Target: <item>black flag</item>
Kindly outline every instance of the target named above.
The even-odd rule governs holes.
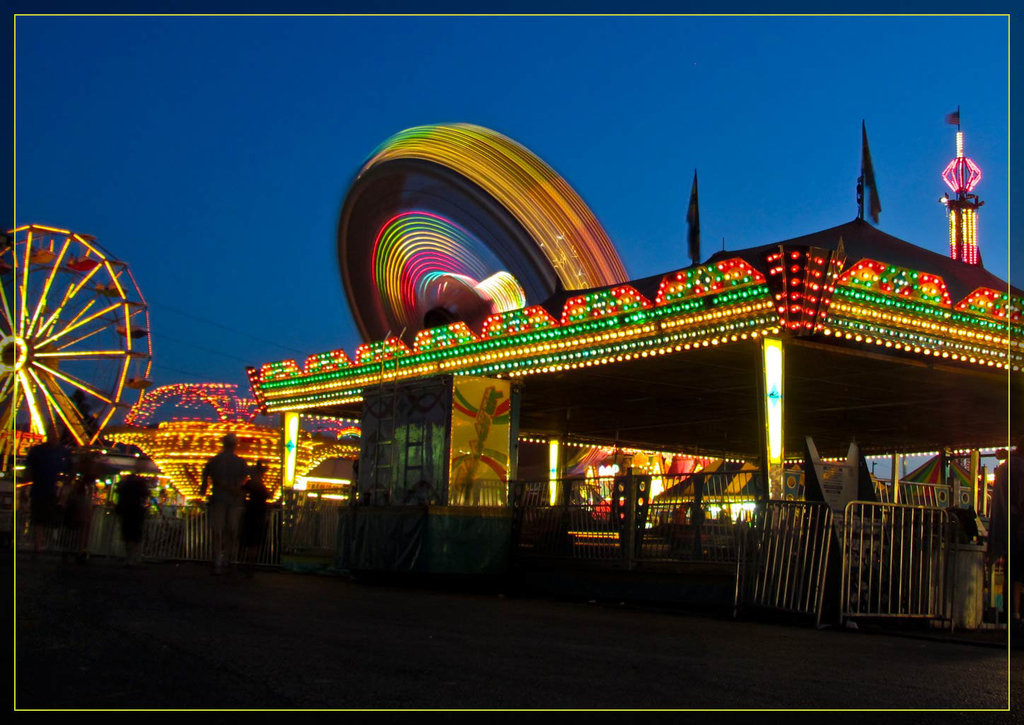
[[[697,171],[695,170],[693,182],[687,214],[688,232],[688,245],[689,255],[693,264],[698,264],[700,261],[700,230],[698,204],[698,194]]]
[[[866,127],[862,119],[862,165],[861,176],[863,193],[867,193],[869,213],[874,223],[878,224],[881,207],[866,134]],[[864,214],[864,202],[862,196],[860,213],[862,219]]]

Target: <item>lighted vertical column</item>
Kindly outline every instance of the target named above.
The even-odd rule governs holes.
[[[892,472],[891,476],[892,486],[892,498],[891,503],[895,504],[899,503],[900,473],[900,468],[902,456],[895,450],[892,455]]]
[[[979,480],[981,471],[980,460],[980,451],[974,448],[970,453],[969,473],[970,477],[971,485],[970,493],[971,505],[976,512],[980,510],[979,503],[979,493],[983,494],[983,489],[979,485]],[[959,506],[959,501],[954,503]]]
[[[764,381],[765,441],[766,450],[762,454],[766,456],[770,499],[784,499],[783,466],[783,387],[784,357],[781,339],[765,337],[762,343],[762,355]]]
[[[292,489],[295,483],[297,454],[299,439],[299,426],[300,418],[297,412],[284,412],[283,417],[283,426],[281,458],[282,462],[282,490]]]
[[[559,439],[555,438],[548,438],[548,445],[549,471],[549,503],[552,507],[558,503],[559,489],[561,447]]]

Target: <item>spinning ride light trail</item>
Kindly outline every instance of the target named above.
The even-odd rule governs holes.
[[[558,174],[523,146],[491,130],[466,124],[449,124],[410,128],[385,141],[369,158],[349,190],[338,223],[339,264],[349,303],[365,341],[376,340],[402,329],[408,344],[422,328],[462,320],[471,325],[491,314],[539,303],[559,289],[582,289],[624,282],[628,276],[610,240],[584,202]],[[428,319],[430,311],[442,313]]]
[[[374,243],[374,282],[379,298],[390,300],[397,324],[404,329],[416,324],[416,312],[420,311],[420,317],[429,310],[418,310],[429,297],[431,291],[447,277],[460,279],[487,299],[497,311],[506,311],[526,306],[525,294],[508,272],[489,273],[501,263],[471,233],[442,216],[420,211],[399,213],[383,226]]]
[[[122,404],[127,389],[147,388],[151,361],[148,314],[144,299],[126,263],[112,258],[88,235],[32,224],[9,232],[11,243],[0,251],[0,398],[0,425],[4,431],[16,429],[43,435],[48,429],[66,429],[79,445],[92,444]]]

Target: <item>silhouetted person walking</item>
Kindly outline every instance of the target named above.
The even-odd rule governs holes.
[[[226,564],[234,562],[237,558],[239,527],[244,508],[244,497],[243,486],[249,474],[248,466],[235,452],[238,440],[232,432],[221,438],[222,450],[207,462],[203,470],[200,495],[204,497],[212,482],[212,490],[208,501],[207,510],[212,539],[214,574],[221,574]]]
[[[65,557],[74,554],[78,563],[82,564],[86,562],[93,514],[93,499],[96,485],[101,473],[101,461],[99,453],[95,451],[87,451],[79,456],[76,467],[76,477],[69,496],[65,499],[64,524],[69,534],[68,549],[65,553]]]
[[[126,566],[134,566],[139,561],[139,548],[143,539],[146,514],[150,496],[150,483],[148,479],[140,475],[144,463],[140,460],[136,462],[134,472],[122,478],[118,485],[118,499],[116,511],[120,519],[122,536],[126,552]]]
[[[242,532],[242,536],[245,553],[244,561],[246,568],[246,573],[250,575],[266,538],[268,519],[268,509],[267,504],[270,494],[264,483],[264,478],[267,468],[266,462],[260,459],[250,471],[249,477],[243,487],[246,496]]]
[[[70,494],[65,501],[64,516],[64,525],[69,537],[67,547],[64,553],[65,561],[73,554],[78,564],[82,564],[86,562],[88,554],[88,542],[91,529],[91,523],[93,503],[93,481],[85,477],[79,476],[72,485]]]
[[[33,482],[30,491],[30,519],[33,531],[33,556],[44,548],[44,543],[53,527],[58,524],[58,483],[61,477],[71,472],[71,456],[55,432],[50,431],[45,441],[29,448],[26,458],[27,477]]]
[[[1004,588],[1003,608],[1010,620],[1010,625],[1016,629],[1021,628],[1021,599],[1024,586],[1024,439],[1018,439],[1014,448],[1008,452],[1006,460],[996,468],[993,488],[989,538],[989,558],[994,563],[1001,560],[1006,561],[1008,553],[1012,569],[1005,574],[1010,586]],[[1007,530],[1007,517],[1011,526]]]

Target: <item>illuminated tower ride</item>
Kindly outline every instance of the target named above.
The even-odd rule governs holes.
[[[956,143],[956,156],[947,166],[942,173],[942,178],[956,196],[952,199],[947,193],[940,200],[947,208],[949,227],[950,254],[952,259],[973,265],[980,265],[980,258],[977,247],[977,210],[984,204],[973,191],[981,179],[981,171],[974,161],[964,155],[964,140],[959,121],[959,110],[955,115],[951,114],[957,124]]]

